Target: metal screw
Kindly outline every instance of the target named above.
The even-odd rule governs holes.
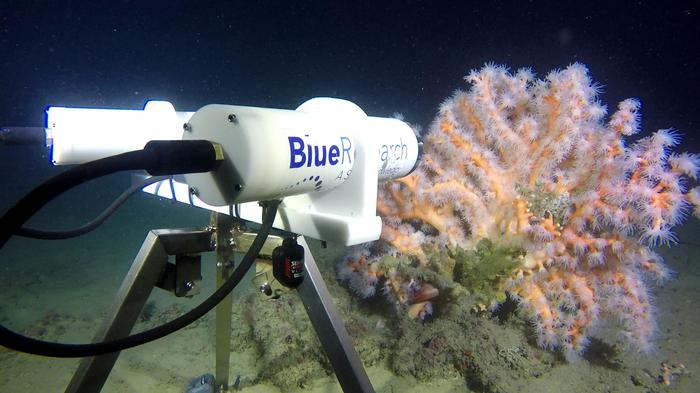
[[[195,195],[193,196],[197,196],[199,195],[199,191],[194,187],[190,187],[189,190],[190,194]]]
[[[261,284],[259,288],[260,292],[268,296],[271,296],[272,294],[272,289],[268,282]]]
[[[237,123],[237,116],[234,114],[229,114],[228,117],[228,121],[232,123]]]
[[[183,130],[187,132],[191,132],[192,131],[192,127],[190,123],[184,123],[183,126]]]
[[[185,283],[185,287],[188,291],[193,289],[195,285],[193,281],[186,281]]]
[[[241,191],[243,188],[244,187],[240,184],[236,184],[234,187],[236,191]]]

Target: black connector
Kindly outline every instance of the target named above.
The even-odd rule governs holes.
[[[43,127],[0,127],[0,146],[5,145],[9,146],[12,145],[37,145],[46,146],[46,135]]]
[[[153,176],[205,172],[211,171],[217,169],[223,159],[223,153],[220,145],[204,140],[154,140],[149,142],[144,146],[144,151],[149,152],[153,155],[152,162],[145,168],[148,173]]]

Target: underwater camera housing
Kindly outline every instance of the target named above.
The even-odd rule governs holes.
[[[254,221],[260,220],[260,207],[254,201],[284,198],[273,227],[319,239],[349,246],[378,239],[381,232],[381,219],[376,215],[377,181],[400,178],[410,173],[416,165],[419,153],[419,143],[410,126],[398,119],[367,116],[356,104],[345,100],[324,97],[310,99],[294,110],[288,110],[228,105],[207,105],[195,112],[179,112],[167,101],[149,101],[142,110],[100,109],[54,107],[47,108],[46,126],[47,140],[51,147],[51,160],[56,165],[81,163],[141,148],[150,140],[206,140],[217,143],[223,148],[224,161],[216,171],[189,174],[149,186],[144,191],[192,205]]]
[[[150,342],[182,328],[216,308],[216,375],[213,382],[208,374],[194,380],[195,387],[228,388],[232,301],[231,292],[255,262],[256,268],[253,284],[271,300],[293,289],[297,292],[344,392],[370,392],[374,391],[307,244],[304,235],[342,245],[352,245],[379,239],[382,221],[376,214],[378,182],[407,176],[418,164],[420,145],[410,126],[398,119],[367,116],[357,105],[341,99],[315,98],[292,110],[226,105],[207,105],[195,112],[176,111],[168,101],[149,101],[142,110],[49,107],[46,112],[45,142],[51,149],[51,161],[56,165],[79,164],[43,184],[22,198],[2,219],[11,223],[3,235],[6,241],[12,234],[47,239],[65,238],[80,235],[100,224],[98,219],[78,229],[57,234],[20,226],[40,207],[55,196],[84,181],[118,171],[145,169],[151,176],[136,182],[123,196],[139,190],[212,211],[211,223],[203,229],[162,229],[150,231],[114,299],[112,308],[91,344],[67,344],[39,341],[0,327],[2,345],[22,352],[59,357],[84,357],[66,390],[73,393],[99,391],[107,378],[121,350]],[[150,330],[134,334],[130,333],[154,286],[188,298],[199,291],[201,253],[215,251],[217,288],[206,300],[178,318]],[[3,133],[12,136],[25,133],[18,127],[4,129]],[[254,232],[246,232],[248,221],[262,223]],[[281,230],[281,236],[268,236],[273,227]],[[107,211],[111,212],[120,205],[116,202]]]

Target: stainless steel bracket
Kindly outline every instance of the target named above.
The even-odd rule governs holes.
[[[190,255],[213,250],[216,243],[217,259],[217,282],[221,282],[228,277],[233,257],[231,239],[232,223],[217,216],[216,224],[217,230],[216,242],[212,241],[213,230],[154,230],[150,231],[116,295],[111,308],[94,338],[93,342],[106,341],[127,336],[131,331],[152,290],[156,287],[165,272],[169,255]],[[313,257],[304,238],[299,236],[298,243],[305,248],[306,277],[297,289],[309,317],[344,392],[355,392],[370,393],[374,392],[371,384]],[[85,393],[100,392],[119,356],[118,352],[83,359],[65,391],[71,393]],[[227,390],[230,346],[231,301],[231,297],[217,306],[216,382],[220,389]]]
[[[165,270],[169,255],[176,255],[197,253],[211,251],[211,243],[212,230],[196,230],[167,229],[165,230],[153,230],[149,232],[132,264],[115,297],[110,310],[94,337],[92,342],[108,341],[129,335],[139,315],[151,292],[161,278]],[[68,386],[65,391],[72,393],[83,393],[100,392],[110,373],[120,353],[116,352],[109,354],[82,359]]]

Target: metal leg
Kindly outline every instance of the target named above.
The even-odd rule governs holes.
[[[128,336],[152,290],[164,274],[169,255],[197,253],[211,251],[211,230],[154,230],[149,233],[122,284],[109,313],[93,341],[105,341]],[[373,388],[324,282],[319,270],[304,238],[299,236],[298,243],[305,248],[306,278],[297,289],[308,315],[344,392],[374,393]],[[100,392],[120,354],[116,353],[83,359],[65,391],[71,393]],[[216,349],[216,385],[228,388],[231,322],[231,296],[217,306]],[[217,283],[229,277],[233,252],[230,241],[233,227],[230,221],[217,217],[217,263]]]
[[[95,342],[108,340],[126,336],[130,333],[146,301],[164,269],[167,262],[167,255],[163,246],[159,241],[157,236],[152,230],[146,238],[141,248],[123,282],[116,296],[111,309],[94,338]],[[110,354],[83,359],[68,386],[65,392],[76,393],[100,392],[120,353],[116,352]]]
[[[197,253],[211,250],[211,232],[202,230],[154,230],[149,232],[131,266],[114,300],[111,309],[94,338],[94,342],[111,340],[127,336],[131,331],[152,290],[156,286],[165,270],[169,255],[188,253]],[[99,392],[106,381],[118,357],[120,352],[83,359],[65,391],[72,393],[78,393]]]
[[[222,391],[228,391],[229,381],[230,357],[231,320],[232,314],[232,295],[229,295],[216,306],[216,311],[215,352],[216,356],[215,367],[215,376],[216,386]],[[231,217],[217,213],[212,213],[212,223],[216,229],[216,265],[217,269],[216,274],[217,288],[221,286],[230,276],[234,267],[233,253],[233,248],[231,243],[235,222]]]
[[[300,236],[296,241],[305,248],[305,267],[306,273],[304,281],[297,288],[308,315],[344,392],[374,392],[374,390],[342,320],[334,304],[319,270],[304,238]]]

